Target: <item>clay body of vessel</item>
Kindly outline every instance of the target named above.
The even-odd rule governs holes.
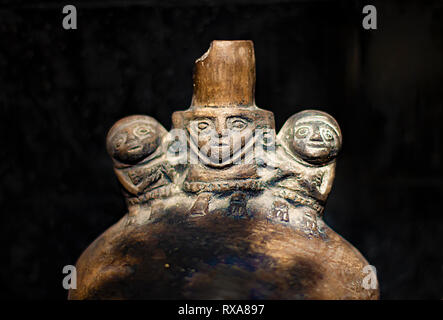
[[[175,112],[172,117],[172,128],[169,132],[153,118],[141,115],[124,118],[111,127],[107,140],[107,148],[128,206],[128,213],[98,238],[86,249],[77,262],[77,289],[69,291],[69,299],[378,299],[378,287],[364,285],[365,267],[369,264],[358,251],[323,222],[324,207],[334,180],[336,158],[342,143],[341,131],[333,117],[321,111],[309,110],[299,112],[290,118],[276,136],[273,113],[256,107],[254,98],[255,78],[255,59],[252,41],[213,41],[207,53],[196,61],[194,73],[194,94],[189,110]]]

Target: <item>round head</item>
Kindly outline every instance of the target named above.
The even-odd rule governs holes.
[[[315,110],[307,110],[298,113],[289,118],[281,130],[282,139],[287,149],[296,156],[309,163],[316,164],[321,164],[329,162],[335,158],[340,150],[342,141],[341,132],[337,122],[334,118],[327,113]]]
[[[135,164],[148,157],[156,151],[161,143],[161,139],[166,132],[166,131],[156,120],[148,116],[136,115],[123,118],[114,124],[107,136],[107,151],[112,158],[120,162],[127,164]]]

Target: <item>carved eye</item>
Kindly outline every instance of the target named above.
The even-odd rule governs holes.
[[[140,126],[136,128],[135,133],[138,136],[147,136],[151,134],[151,132],[150,128],[149,128],[145,126]]]
[[[233,129],[240,130],[242,130],[247,127],[248,123],[247,120],[243,119],[239,117],[234,117],[236,118],[231,118],[230,121],[229,127]]]
[[[235,120],[234,122],[233,120],[232,126],[237,129],[244,129],[242,128],[246,127],[246,122],[241,120]]]
[[[321,130],[321,133],[323,137],[326,141],[330,141],[334,139],[334,136],[331,130],[329,129],[325,128]]]
[[[309,132],[309,128],[307,127],[302,127],[298,129],[297,130],[295,134],[298,138],[303,138],[307,136]]]
[[[124,137],[117,137],[119,138],[115,139],[114,144],[116,149],[120,148],[122,144],[123,144],[125,140]]]
[[[205,130],[207,127],[208,129],[209,123],[205,121],[200,121],[198,124],[198,129],[201,130]]]

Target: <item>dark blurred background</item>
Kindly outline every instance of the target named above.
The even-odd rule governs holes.
[[[125,207],[105,149],[105,136],[111,124],[128,114],[146,114],[155,117],[169,129],[171,112],[189,107],[192,93],[192,71],[194,60],[204,53],[213,39],[250,39],[254,41],[257,65],[256,105],[274,112],[278,130],[290,115],[307,108],[317,108],[331,113],[341,125],[345,142],[338,162],[336,180],[327,206],[325,219],[330,226],[355,246],[377,269],[383,299],[443,299],[443,219],[441,205],[443,194],[442,148],[443,94],[443,1],[272,1],[262,0],[220,1],[119,0],[65,1],[15,1],[4,1],[0,8],[0,30],[1,190],[1,298],[66,299],[67,292],[62,288],[62,266],[75,263],[82,251],[100,234],[124,215]],[[78,11],[78,30],[63,30],[62,6],[75,4]],[[367,4],[375,5],[378,13],[378,30],[364,30],[362,8]]]

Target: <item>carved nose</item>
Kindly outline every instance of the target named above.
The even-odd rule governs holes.
[[[135,135],[134,135],[131,133],[130,132],[127,136],[126,143],[130,143],[131,142],[136,141],[136,139]]]
[[[313,134],[310,139],[312,141],[323,141],[323,140],[318,130],[316,130]]]
[[[224,124],[217,124],[216,129],[216,133],[219,138],[221,138],[225,136],[226,136],[226,132]]]

